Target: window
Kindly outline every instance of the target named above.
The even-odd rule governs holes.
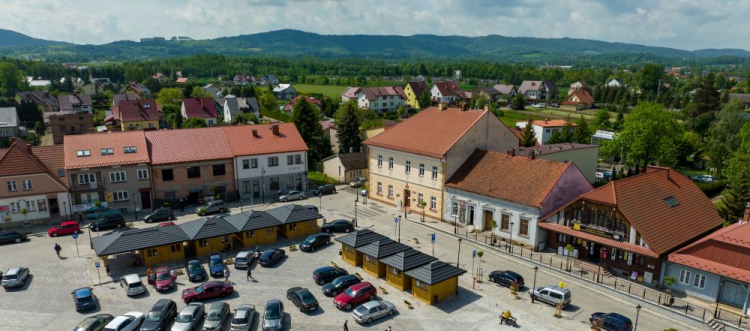
[[[378,160],[377,164],[379,168],[382,167],[383,163],[383,160],[382,155],[378,155]]]
[[[126,174],[124,171],[120,171],[118,172],[113,172],[109,173],[110,181],[111,182],[113,183],[118,182],[122,182],[126,181]]]
[[[114,152],[113,148],[101,148],[100,151],[101,155],[113,155],[114,153]]]
[[[421,163],[420,162],[419,169],[419,176],[422,177],[424,176],[425,170],[425,165]]]
[[[377,182],[377,194],[382,195],[382,184],[381,182]]]
[[[702,274],[696,273],[694,279],[694,281],[693,286],[700,289],[704,289],[705,287],[706,276]]]
[[[138,169],[137,171],[137,175],[139,180],[144,180],[149,178],[149,176],[148,169]]]
[[[356,178],[357,177],[361,176],[361,170],[351,170],[350,173],[350,177]]]
[[[127,201],[128,199],[128,191],[114,191],[113,194],[113,200],[116,201]]]
[[[165,192],[164,195],[165,200],[176,200],[176,192],[174,191],[168,191],[170,192]]]
[[[246,159],[244,160],[242,160],[242,165],[243,169],[249,169],[250,167],[250,160]]]
[[[459,202],[455,201],[453,202],[452,203],[451,213],[453,216],[457,216],[459,212]]]
[[[396,276],[400,276],[401,275],[401,271],[395,268],[389,266],[388,268],[390,273]]]
[[[8,181],[7,183],[7,187],[8,191],[13,192],[17,191],[17,183],[14,181]]]
[[[438,168],[437,166],[433,166],[432,169],[432,179],[435,180],[438,178]]]
[[[429,285],[421,281],[417,280],[415,280],[415,286],[423,290],[428,291],[429,289]]]
[[[210,119],[208,121],[208,125],[214,125],[214,120]]]
[[[31,190],[33,189],[32,182],[31,180],[22,180],[22,184],[23,190]]]
[[[562,234],[558,233],[557,237],[557,241],[560,243],[567,243],[567,236],[564,234]]]
[[[423,202],[423,195],[422,193],[418,193],[418,206],[421,206]]]
[[[162,177],[162,181],[170,181],[174,180],[173,169],[162,169],[161,171]]]
[[[528,219],[521,219],[520,224],[519,232],[519,236],[521,236],[528,237],[528,233],[529,221]]]
[[[134,146],[127,146],[123,148],[125,154],[136,153],[137,151],[136,147]]]
[[[279,178],[271,178],[270,181],[270,189],[273,190],[277,190],[280,188],[279,183]]]
[[[411,170],[411,163],[410,161],[406,161],[405,172],[407,174],[409,174]]]
[[[294,189],[295,187],[295,176],[291,175],[293,176],[288,176],[287,183],[287,189]]]
[[[213,165],[212,168],[213,176],[222,176],[226,174],[225,167],[225,165],[223,164],[219,164],[217,165]]]
[[[252,158],[254,159],[250,159],[251,168],[255,169],[258,168],[258,162],[256,158]]]
[[[90,150],[78,150],[77,153],[77,157],[86,157],[90,156]]]
[[[673,195],[664,199],[665,203],[671,208],[673,208],[679,205],[680,204]]]
[[[270,235],[274,233],[274,228],[272,227],[268,228],[267,227],[266,232],[269,236]]]
[[[36,201],[32,200],[28,200],[30,201],[25,201],[25,207],[27,211],[36,211]]]
[[[501,225],[500,229],[503,231],[509,231],[510,221],[510,215],[506,214],[502,214],[501,219]]]
[[[268,157],[268,163],[269,167],[274,167],[279,165],[278,157]]]
[[[248,238],[255,238],[255,234],[254,230],[249,230],[251,231],[246,231],[245,235],[247,239]]]
[[[686,285],[689,285],[690,283],[691,272],[687,270],[683,269],[681,269],[680,273],[679,282]]]
[[[192,166],[194,167],[187,167],[187,177],[190,178],[200,178],[201,176],[200,171],[200,167],[196,166]]]
[[[78,174],[78,180],[79,184],[83,184],[94,183],[96,182],[95,174],[91,173],[87,173],[89,174]]]
[[[294,159],[293,155],[288,155],[287,158],[287,164],[289,165],[293,165],[294,163]]]
[[[208,247],[209,245],[208,240],[206,239],[200,239],[198,242],[198,246],[201,247]]]
[[[435,198],[434,196],[430,198],[430,209],[431,209],[435,210],[437,207],[437,203],[436,196]]]
[[[171,251],[172,252],[180,252],[181,250],[182,244],[180,243],[176,243],[178,244],[174,244],[170,245]]]
[[[16,213],[20,212],[22,208],[21,207],[20,202],[10,202],[10,205],[11,213]]]
[[[365,254],[364,257],[365,257],[365,261],[371,264],[375,264],[375,258]]]
[[[393,187],[394,186],[390,185],[388,187],[388,197],[393,197]]]
[[[391,170],[393,169],[394,165],[394,161],[393,157],[389,157],[389,162],[388,169]]]
[[[300,164],[302,163],[301,159],[301,155],[296,155],[294,156],[295,160],[295,164]]]

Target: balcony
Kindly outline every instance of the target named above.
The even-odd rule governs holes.
[[[72,191],[77,192],[90,191],[103,190],[103,182],[100,181],[98,182],[82,183],[74,182],[72,186]]]

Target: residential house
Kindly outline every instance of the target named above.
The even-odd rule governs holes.
[[[465,102],[468,104],[471,100],[473,96],[473,92],[469,91],[464,91],[460,90],[456,92],[456,103],[459,104]]]
[[[222,106],[224,122],[231,123],[236,116],[245,113],[253,113],[257,118],[261,118],[258,102],[256,97],[236,97],[233,95],[227,95],[223,100],[223,104]]]
[[[533,153],[535,158],[550,160],[566,163],[571,162],[575,164],[578,169],[582,172],[589,182],[593,184],[596,180],[596,175],[598,163],[599,151],[599,145],[593,144],[563,143],[558,144],[549,144],[541,146],[527,147],[520,147],[515,154],[519,156],[524,156],[529,157]]]
[[[602,140],[603,141],[610,141],[614,140],[616,133],[611,131],[601,130],[596,130],[594,135],[592,135],[592,144],[597,144],[601,145]]]
[[[586,82],[581,80],[574,83],[570,84],[568,91],[568,97],[572,94],[577,91],[589,91],[590,87]]]
[[[100,204],[104,207],[132,211],[138,211],[152,208],[152,200],[149,163],[149,153],[143,131],[127,131],[80,135],[65,135],[64,142],[65,168],[69,177],[70,186],[72,197],[72,212],[81,212],[93,209]]]
[[[79,95],[67,95],[58,97],[59,107],[59,111],[63,112],[72,113],[77,113],[84,112],[88,113],[93,114],[93,106],[91,98],[91,95],[85,94]]]
[[[557,97],[558,91],[557,87],[553,82],[547,81],[523,81],[521,85],[518,90],[518,92],[524,95],[527,101],[533,102],[546,100],[548,101]]]
[[[95,95],[95,94],[104,93],[105,89],[108,85],[104,84],[100,82],[96,82],[90,81],[89,83],[85,84],[82,85],[79,89],[80,92],[84,94]]]
[[[16,107],[0,107],[0,141],[7,139],[11,137],[18,137],[20,133],[19,125],[20,123]]]
[[[17,92],[15,98],[18,103],[27,102],[32,102],[43,112],[57,112],[59,109],[58,98],[48,92],[44,91],[32,91],[30,92]]]
[[[269,215],[280,221],[281,224],[277,227],[278,233],[286,239],[293,239],[307,236],[321,232],[316,221],[323,217],[316,211],[311,210],[304,206],[293,204],[287,205],[267,210],[266,211]]]
[[[746,94],[730,93],[729,96],[730,100],[738,99],[744,106],[746,110],[750,108],[750,94]]]
[[[442,103],[451,104],[455,103],[458,96],[457,94],[460,90],[457,83],[453,81],[436,82],[430,91],[432,102],[438,103]]]
[[[260,245],[275,243],[278,239],[278,229],[280,222],[265,211],[247,211],[242,213],[221,217],[235,227],[240,232],[231,236],[231,245],[233,248],[244,247],[257,247]]]
[[[508,99],[508,100],[514,97],[517,93],[517,91],[514,85],[510,84],[497,84],[492,87],[503,95],[503,99]]]
[[[208,126],[217,124],[217,118],[218,114],[216,108],[216,104],[212,98],[184,98],[181,107],[181,112],[183,119],[188,119],[197,118],[205,120]]]
[[[344,103],[350,100],[357,100],[358,96],[358,95],[361,90],[359,87],[347,87],[341,94],[341,98]]]
[[[616,88],[622,86],[623,84],[620,80],[616,79],[611,79],[607,84],[608,87],[612,88]]]
[[[420,96],[425,92],[429,91],[427,84],[423,81],[413,81],[406,84],[404,89],[405,99],[406,104],[411,108],[415,108],[420,109],[419,100]],[[428,107],[430,105],[423,105],[424,107]]]
[[[187,199],[189,204],[196,204],[208,197],[226,199],[227,195],[236,191],[234,177],[233,154],[227,137],[221,127],[174,130],[146,131],[145,136],[149,149],[153,174],[151,178],[155,199],[175,204],[180,199]]]
[[[254,77],[244,74],[237,74],[239,75],[235,75],[233,79],[233,83],[236,85],[247,85],[252,83]]]
[[[335,179],[340,183],[348,183],[359,178],[368,178],[368,152],[350,152],[348,153],[341,153],[330,156],[322,160],[324,172],[328,177]]]
[[[382,120],[382,125],[371,129],[363,130],[361,134],[362,141],[365,141],[374,137],[382,133],[399,123],[397,122],[385,119]]]
[[[57,145],[64,144],[64,135],[71,135],[92,133],[94,128],[93,119],[93,115],[89,113],[79,113],[75,114],[52,114],[48,119],[49,123],[48,123],[52,136],[53,144]]]
[[[118,107],[118,114],[113,114],[120,124],[122,131],[133,130],[154,130],[159,128],[160,114],[154,99],[140,99],[138,100],[124,100],[119,102]]]
[[[119,91],[120,94],[136,94],[142,98],[146,98],[151,96],[151,90],[144,85],[140,83],[136,82],[129,82],[122,87]]]
[[[566,120],[560,119],[555,119],[553,120],[547,119],[542,120],[532,121],[532,127],[534,131],[535,135],[536,142],[543,145],[548,141],[552,134],[555,130],[562,131],[566,123]],[[525,129],[528,122],[524,121],[522,122],[517,122],[516,127],[520,129]],[[576,124],[574,123],[570,123],[574,131]]]
[[[398,107],[405,105],[404,98],[404,91],[402,87],[398,86],[389,86],[385,87],[374,87],[364,88],[360,91],[357,99],[359,108],[371,110],[379,112],[393,112],[397,111]]]
[[[337,237],[334,239],[342,244],[342,259],[347,263],[353,266],[360,266],[363,264],[364,254],[357,249],[366,246],[374,242],[386,240],[388,238],[380,234],[367,229],[359,230],[343,236]]]
[[[61,146],[45,146],[33,147],[22,139],[12,138],[9,149],[0,149],[0,179],[6,185],[6,189],[0,191],[0,217],[5,226],[21,225],[21,223],[27,221],[36,223],[53,219],[61,219],[65,215],[71,215],[62,207],[70,205],[67,182],[62,161],[63,155]]]
[[[444,198],[444,184],[476,149],[500,151],[504,152],[518,146],[518,139],[499,119],[488,111],[468,110],[453,108],[445,108],[443,103],[436,107],[429,107],[421,112],[364,142],[369,150],[369,198],[407,210],[420,210],[419,205],[425,203],[424,213],[428,217],[441,219],[447,202]]]
[[[178,84],[186,84],[192,81],[187,77],[178,77],[175,82]]]
[[[687,177],[670,168],[649,166],[644,173],[611,182],[585,194],[542,218],[537,226],[548,233],[545,248],[554,249],[561,255],[601,264],[604,268],[619,276],[623,276],[640,283],[653,284],[660,282],[660,277],[663,273],[662,260],[667,259],[668,255],[719,228],[724,222],[709,198]]]
[[[169,82],[169,77],[161,72],[158,72],[150,77],[156,80],[161,84],[165,84]]]
[[[270,85],[276,85],[280,84],[280,81],[277,76],[273,75],[274,74],[270,74],[262,77],[260,81],[261,81],[261,85],[265,86]]]
[[[566,100],[561,103],[561,108],[571,110],[578,110],[589,109],[594,106],[594,100],[590,93],[586,90],[583,89],[570,92]]]
[[[443,218],[479,231],[490,231],[494,238],[521,244],[536,250],[545,243],[546,237],[538,231],[537,224],[539,219],[554,211],[593,188],[575,164],[540,159],[536,159],[534,153],[527,156],[516,156],[511,152],[497,152],[476,150],[445,184],[446,196],[450,207],[444,210]]]
[[[338,128],[332,120],[328,121],[320,121],[321,127],[322,125],[323,133],[324,137],[330,141],[332,150],[338,153],[339,149],[339,141],[337,135]]]
[[[51,80],[45,80],[40,78],[42,77],[35,78],[27,75],[26,79],[27,83],[28,83],[29,87],[36,88],[43,88],[47,87],[51,85]]]
[[[411,286],[412,290],[412,295],[417,299],[430,305],[436,304],[458,294],[458,277],[466,273],[466,270],[457,267],[441,261],[433,261],[429,263],[405,272],[405,276],[411,278],[412,282]]]
[[[678,283],[671,288],[690,296],[713,303],[718,302],[739,308],[746,314],[750,314],[750,253],[750,205],[747,205],[743,220],[720,229],[700,239],[693,243],[670,254],[662,269],[663,276],[672,276]]]
[[[212,84],[208,84],[200,88],[202,89],[202,90],[208,93],[215,99],[221,98],[224,96],[223,93],[223,89]]]
[[[224,134],[233,157],[233,162],[235,185],[239,190],[240,198],[252,201],[268,201],[278,197],[278,190],[285,191],[298,190],[303,192],[307,191],[307,152],[308,148],[293,123],[284,123],[271,125],[252,125],[223,127]]]
[[[293,99],[298,96],[296,95],[298,94],[295,88],[290,84],[278,84],[273,90],[273,92],[277,99],[284,100],[289,100]]]
[[[301,98],[305,98],[307,102],[320,109],[322,104],[320,100],[312,97],[299,95],[293,99],[282,108],[282,110],[290,114],[290,116],[294,108],[297,104]]]
[[[480,87],[482,88],[477,88],[476,92],[479,96],[480,95],[490,102],[495,102],[502,98],[502,93],[492,87]]]

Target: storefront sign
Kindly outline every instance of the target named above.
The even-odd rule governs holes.
[[[593,234],[599,236],[616,240],[621,241],[622,237],[620,235],[607,231],[598,228],[590,227],[586,225],[578,223],[573,223],[573,229]]]
[[[10,210],[10,206],[8,205],[0,205],[0,212],[9,212]]]

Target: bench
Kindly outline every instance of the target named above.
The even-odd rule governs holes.
[[[409,309],[413,309],[413,307],[411,303],[409,301],[405,300],[404,301],[405,306]]]
[[[388,294],[387,290],[383,287],[381,287],[383,286],[379,287],[379,290],[384,294]]]
[[[292,251],[297,251],[297,246],[293,244],[289,246],[289,250]]]
[[[419,240],[416,238],[412,238],[412,239],[415,244],[419,244]]]

